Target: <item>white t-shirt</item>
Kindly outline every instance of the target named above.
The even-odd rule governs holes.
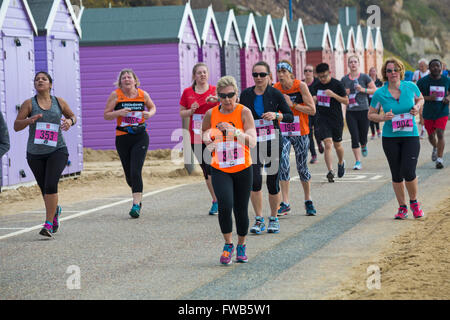
[[[412,81],[415,82],[429,74],[429,70],[428,70],[425,72],[424,73],[419,70],[416,70],[413,75]]]

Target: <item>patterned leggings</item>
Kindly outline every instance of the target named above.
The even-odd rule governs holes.
[[[296,160],[297,170],[299,174],[300,180],[306,182],[311,179],[311,174],[307,166],[307,161],[309,146],[309,138],[308,134],[303,136],[282,137],[282,155],[280,161],[280,180],[285,181],[290,181],[290,157],[291,143],[294,148]]]

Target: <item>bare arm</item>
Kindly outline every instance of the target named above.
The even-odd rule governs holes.
[[[297,104],[293,107],[297,110],[309,115],[315,115],[316,111],[315,102],[306,84],[302,82],[301,82],[300,86],[302,97],[304,103],[303,105]]]
[[[144,91],[144,98],[145,104],[148,110],[149,110],[148,112],[144,112],[144,117],[146,120],[155,115],[156,111],[156,106],[150,97],[148,93]]]
[[[114,90],[108,98],[104,112],[104,119],[107,120],[113,120],[119,117],[120,116],[124,116],[129,112],[132,110],[128,108],[125,108],[120,110],[114,111],[117,101],[117,94]]]
[[[61,127],[62,130],[66,131],[73,125],[77,122],[76,116],[75,115],[65,100],[59,97],[56,97],[60,106],[61,106],[62,113],[66,119],[62,120]]]
[[[14,123],[14,129],[16,132],[24,129],[29,125],[36,122],[38,119],[42,117],[42,114],[37,114],[32,117],[28,117],[31,113],[32,108],[31,99],[27,99],[29,100],[24,101],[19,110],[19,112]]]

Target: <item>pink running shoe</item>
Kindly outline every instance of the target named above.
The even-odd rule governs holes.
[[[424,217],[424,214],[419,202],[415,202],[415,203],[410,204],[410,207],[413,213],[414,218],[420,218]]]
[[[399,207],[398,211],[394,218],[397,219],[398,219],[402,220],[407,218],[408,216],[408,212],[407,208],[403,207]]]
[[[232,244],[225,244],[224,249],[223,247],[223,252],[220,258],[220,262],[223,264],[228,265],[232,263],[232,257],[234,250],[234,245]]]

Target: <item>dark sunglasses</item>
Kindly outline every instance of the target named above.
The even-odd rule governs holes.
[[[223,99],[227,98],[231,98],[230,99],[236,95],[236,92],[232,92],[227,94],[223,93],[218,93],[219,98]]]
[[[262,78],[266,77],[268,74],[269,73],[261,72],[262,73],[253,72],[252,75],[254,78],[257,78],[258,76]]]
[[[399,72],[399,70],[397,69],[386,69],[386,73]]]
[[[313,72],[313,70],[309,69],[304,69],[304,72]]]

